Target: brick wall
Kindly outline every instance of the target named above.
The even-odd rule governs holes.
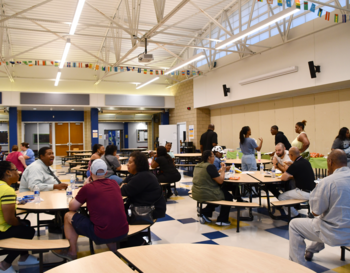
[[[91,149],[91,117],[90,110],[86,110],[88,111],[84,111],[84,145],[84,149],[88,150]]]
[[[189,125],[194,125],[194,132],[195,132],[193,141],[197,149],[201,148],[200,147],[199,142],[201,134],[205,132],[210,122],[210,110],[202,108],[194,109],[193,98],[193,80],[189,80],[173,87],[171,87],[172,94],[174,94],[175,98],[175,108],[170,110],[170,124],[176,124],[182,122],[186,122],[186,134],[188,139],[189,133],[188,129]],[[191,110],[187,110],[187,107],[191,107]],[[178,79],[181,80],[181,78]]]

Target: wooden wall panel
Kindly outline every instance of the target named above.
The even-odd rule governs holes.
[[[293,104],[293,100],[291,99],[282,99],[280,100],[276,100],[275,103],[275,123],[279,128],[279,130],[283,132],[288,139],[290,143],[294,140],[293,136],[295,135],[294,125],[295,127],[294,119]],[[274,135],[272,138],[273,144],[275,140],[275,139]]]
[[[340,90],[339,93],[339,113],[340,117],[339,130],[341,127],[345,127],[350,128],[350,89],[346,90]]]
[[[271,134],[270,129],[271,126],[275,124],[275,102],[273,101],[267,101],[269,102],[265,102],[259,103],[259,125],[260,137],[262,137],[264,141],[263,142],[263,146],[262,146],[264,151],[274,151],[274,139]]]
[[[232,114],[232,125],[233,123],[232,130],[232,140],[233,146],[229,148],[232,148],[236,150],[239,146],[239,133],[243,126],[245,126],[245,107],[243,106],[236,106],[231,108]]]
[[[232,121],[232,108],[230,107],[226,108],[222,108],[221,111],[221,135],[219,145],[223,145],[227,147],[228,148],[232,148],[233,146],[233,138],[231,134],[233,126]]]
[[[212,110],[211,111],[211,124],[214,124],[215,126],[215,131],[218,135],[218,142],[221,143],[222,143],[222,138],[221,115],[221,109],[214,109]]]
[[[245,105],[245,126],[249,126],[251,130],[252,134],[251,137],[258,141],[258,139],[260,136],[259,114],[259,105],[258,103],[254,103],[254,104]]]
[[[338,92],[326,92],[326,93],[315,94],[315,110],[316,132],[316,138],[317,152],[327,155],[330,151],[333,142],[335,137],[336,137],[340,127],[339,104],[339,99]]]

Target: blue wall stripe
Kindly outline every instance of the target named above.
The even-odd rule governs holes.
[[[97,134],[97,138],[93,138],[93,130],[97,130],[98,133],[98,109],[96,108],[91,108],[91,140],[92,146],[99,143],[99,139],[98,138],[99,134]]]
[[[169,112],[163,112],[165,113],[161,113],[161,125],[169,125]]]
[[[71,121],[84,122],[84,111],[22,111],[22,121],[25,122],[63,122],[67,121],[67,122]]]
[[[17,140],[17,107],[10,107],[9,110],[9,142],[10,146],[9,147],[10,151],[12,151],[12,146],[14,145],[18,145]]]
[[[124,148],[129,148],[129,143],[128,139],[129,141],[128,126],[128,122],[125,122],[124,125]],[[127,135],[127,139],[126,137]]]

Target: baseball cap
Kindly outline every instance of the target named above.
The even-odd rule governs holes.
[[[215,152],[213,153],[218,152],[224,154],[224,151],[221,146],[216,146],[212,148],[212,152]]]
[[[105,162],[101,159],[96,159],[92,164],[90,169],[91,173],[98,176],[102,176],[106,174],[107,170],[107,166]]]

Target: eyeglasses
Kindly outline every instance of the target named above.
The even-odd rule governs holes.
[[[10,171],[18,171],[18,169],[16,168],[14,169],[10,169]]]

